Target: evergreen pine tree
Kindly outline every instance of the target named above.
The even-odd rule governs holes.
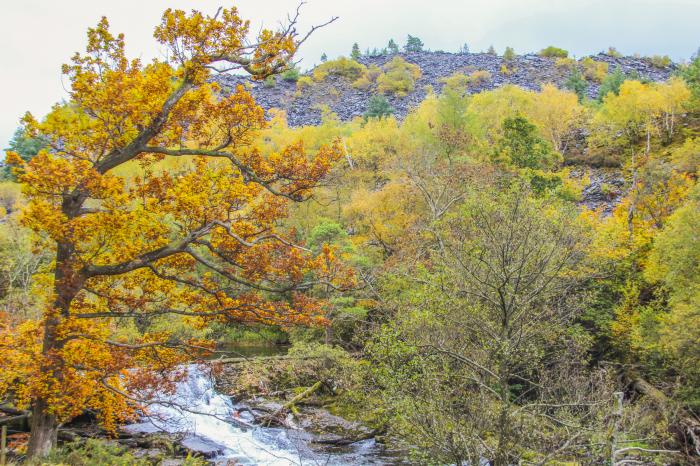
[[[358,60],[361,56],[361,54],[358,43],[354,43],[352,47],[351,56],[352,59],[354,60]]]
[[[622,84],[626,79],[626,77],[620,68],[621,67],[616,67],[615,71],[607,75],[601,84],[599,90],[599,94],[598,98],[601,102],[607,94],[611,92],[618,96]]]
[[[392,39],[390,39],[387,48],[388,53],[391,54],[398,54],[399,52],[399,48],[395,41]]]
[[[408,35],[406,45],[404,46],[404,50],[409,53],[414,52],[419,52],[423,51],[424,44],[418,37],[414,36]]]
[[[579,102],[583,102],[586,96],[588,88],[588,82],[586,81],[578,67],[574,67],[569,76],[564,87],[574,92],[578,96]]]
[[[375,95],[370,98],[367,108],[364,114],[364,119],[375,118],[381,118],[389,116],[393,114],[394,110],[391,106],[387,99],[383,96],[379,96]]]
[[[9,143],[9,146],[6,150],[12,151],[18,153],[21,158],[26,162],[30,161],[41,150],[46,147],[46,140],[39,138],[34,138],[28,137],[23,128],[18,128],[15,132]],[[9,167],[0,165],[0,179],[15,179]]]

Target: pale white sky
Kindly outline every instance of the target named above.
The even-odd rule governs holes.
[[[331,57],[348,53],[353,42],[357,41],[363,51],[368,47],[383,47],[390,37],[402,45],[407,34],[418,35],[429,49],[455,51],[466,41],[472,51],[484,50],[492,43],[500,53],[507,46],[512,46],[520,53],[535,51],[552,44],[565,48],[579,56],[598,52],[614,44],[622,53],[668,54],[675,59],[686,59],[700,47],[700,0],[315,0],[309,0],[303,11],[301,30],[337,15],[340,19],[311,38],[300,52],[303,68],[313,65],[324,51]],[[29,110],[37,116],[45,115],[51,105],[65,96],[59,67],[75,52],[84,50],[85,30],[105,14],[110,20],[113,32],[125,32],[129,54],[148,59],[161,54],[151,34],[165,8],[197,9],[212,13],[220,6],[237,5],[243,16],[252,20],[253,25],[274,25],[296,6],[297,0],[93,0],[0,0],[0,64],[0,148],[5,148],[23,113]]]

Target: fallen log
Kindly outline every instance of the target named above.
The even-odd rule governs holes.
[[[273,424],[289,427],[287,422],[282,416],[285,411],[289,411],[296,416],[298,412],[296,405],[316,392],[323,386],[323,381],[319,381],[295,396],[275,411],[266,415],[262,421],[263,425],[268,427]]]
[[[268,361],[299,360],[321,359],[321,356],[299,356],[279,355],[274,356],[266,356],[222,358],[209,360],[210,363],[223,364],[234,364],[250,362]]]
[[[316,383],[299,394],[294,397],[288,402],[283,405],[283,408],[288,409],[295,414],[297,414],[295,405],[301,401],[307,398],[320,389],[323,384],[323,381],[317,381]]]
[[[0,425],[5,424],[16,421],[26,419],[30,417],[30,413],[24,413],[26,414],[15,415],[17,416],[12,416],[0,417]]]
[[[676,424],[677,433],[680,438],[679,440],[684,446],[687,454],[691,455],[700,456],[700,421],[691,413],[679,405],[678,414]],[[637,373],[631,370],[627,370],[624,374],[630,383],[630,387],[637,392],[650,398],[661,412],[668,412],[673,405],[678,406],[660,390],[645,380]]]
[[[374,438],[379,435],[385,434],[387,430],[386,426],[382,426],[371,431],[356,437],[351,438],[347,437],[343,437],[336,439],[323,439],[315,440],[314,443],[319,444],[341,446],[349,445],[366,440]]]
[[[18,415],[29,414],[30,412],[26,410],[21,410],[5,406],[0,406],[0,412],[10,415]]]

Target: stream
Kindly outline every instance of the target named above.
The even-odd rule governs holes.
[[[230,462],[237,465],[264,465],[269,466],[308,465],[376,465],[397,464],[383,454],[382,449],[372,438],[344,447],[337,447],[332,451],[313,446],[314,435],[303,430],[256,426],[252,415],[246,411],[239,411],[246,405],[234,403],[230,397],[217,393],[209,373],[196,365],[188,366],[188,377],[178,384],[175,394],[159,397],[149,409],[149,416],[137,423],[126,426],[127,431],[144,433],[161,432],[185,435],[182,444],[187,448],[201,452],[213,457],[216,464],[224,465]]]

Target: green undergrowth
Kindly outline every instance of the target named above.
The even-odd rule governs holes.
[[[130,452],[128,448],[109,441],[97,439],[89,439],[84,442],[80,441],[70,442],[52,450],[47,457],[22,463],[28,466],[156,466],[162,464],[168,455],[164,452],[162,457],[139,458]],[[207,464],[204,459],[188,456],[182,460],[182,466],[203,466]]]

